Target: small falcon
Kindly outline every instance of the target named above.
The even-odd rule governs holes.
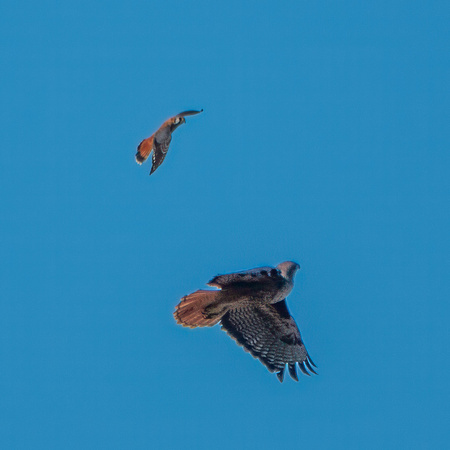
[[[172,136],[173,131],[179,126],[185,122],[185,116],[195,115],[201,113],[203,109],[199,111],[191,110],[182,112],[165,121],[157,131],[153,135],[148,138],[143,140],[139,145],[135,157],[137,163],[142,164],[149,156],[153,149],[152,160],[152,167],[150,173],[150,175],[161,165],[168,151]]]
[[[312,366],[316,367],[306,349],[297,326],[287,307],[286,299],[293,287],[293,277],[300,267],[296,262],[286,261],[275,267],[262,267],[240,272],[216,276],[206,285],[219,288],[219,290],[199,290],[182,298],[174,313],[174,317],[178,324],[191,328],[213,326],[220,321],[222,328],[241,346],[254,357],[259,359],[271,372],[277,372],[278,380],[283,381],[285,368],[287,363],[290,376],[297,382],[296,363],[304,374],[316,373]]]

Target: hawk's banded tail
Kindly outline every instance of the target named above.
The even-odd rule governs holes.
[[[177,323],[189,328],[212,326],[219,322],[221,320],[222,314],[216,315],[212,318],[207,318],[205,312],[205,308],[214,303],[220,291],[204,290],[199,290],[189,295],[185,296],[177,306],[174,313],[174,317]]]

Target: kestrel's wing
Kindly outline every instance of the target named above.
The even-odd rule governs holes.
[[[199,111],[195,110],[191,110],[185,111],[180,113],[173,117],[177,117],[181,116],[182,117],[194,115],[201,113],[204,110],[202,109]]]
[[[310,375],[309,371],[316,373],[313,368],[314,365],[302,341],[298,327],[289,312],[285,300],[274,304],[258,304],[254,306],[246,306],[230,310],[221,319],[222,328],[240,345],[248,352],[258,359],[272,372],[277,372],[278,378],[282,383],[286,364],[288,364],[289,373],[294,380],[298,381],[296,370],[296,362],[303,373]]]
[[[171,140],[171,135],[169,134],[160,142],[154,139],[153,143],[152,166],[150,173],[150,175],[161,165],[163,161],[166,156]]]
[[[222,288],[231,286],[234,287],[238,287],[250,283],[253,285],[259,283],[278,285],[280,282],[284,282],[284,279],[278,269],[267,266],[229,274],[219,275],[216,276],[207,283],[207,285]]]
[[[153,149],[154,139],[154,134],[148,138],[143,140],[139,145],[137,149],[137,152],[135,156],[136,162],[139,164],[141,164],[146,161],[146,160],[150,154]]]

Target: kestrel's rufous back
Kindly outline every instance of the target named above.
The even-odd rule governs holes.
[[[148,138],[143,140],[139,145],[135,156],[137,164],[142,164],[149,156],[153,149],[152,160],[152,167],[150,173],[150,175],[161,165],[167,153],[172,138],[172,134],[175,129],[182,124],[185,123],[185,116],[195,115],[201,113],[203,109],[199,111],[193,110],[185,111],[176,115],[165,121],[157,131],[153,135]]]

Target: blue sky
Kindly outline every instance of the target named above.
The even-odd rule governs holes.
[[[450,239],[449,180],[449,3],[442,1],[255,2],[27,1],[4,1],[0,7],[0,143],[1,147],[0,184],[0,309],[0,447],[17,449],[192,448],[445,448],[450,437],[449,388]],[[171,314],[180,297],[202,287],[214,274],[273,264],[292,258],[302,266],[288,304],[321,375],[282,383],[218,328],[187,330],[176,325]],[[175,132],[166,162],[149,178],[150,163],[140,167],[134,162],[135,147],[167,118],[185,109],[205,109]]]

